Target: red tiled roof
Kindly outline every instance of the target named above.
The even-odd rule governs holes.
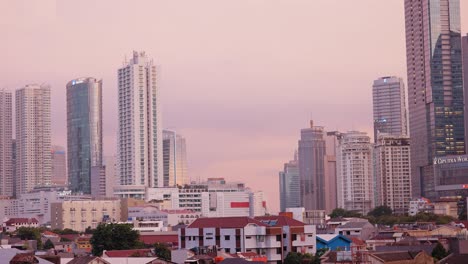
[[[34,218],[11,218],[4,223],[7,225],[22,223],[38,223],[38,220]]]
[[[62,238],[69,239],[67,240],[73,241],[78,237],[81,235],[77,234],[60,234],[62,235],[58,235]]]
[[[302,222],[289,217],[280,215],[281,216],[265,216],[255,217],[254,219],[264,223],[268,225],[265,221],[269,221],[270,225],[272,223],[275,223],[271,221],[276,221],[276,223],[277,224],[271,225],[276,227],[289,226],[302,226],[306,225]]]
[[[196,219],[196,220],[186,228],[209,228],[207,227],[216,228],[242,228],[250,224],[255,224],[259,226],[268,226],[263,223],[255,219],[248,217],[218,217],[214,218],[200,218]]]
[[[146,235],[142,233],[140,233],[140,241],[148,245],[152,245],[156,243],[172,243],[173,245],[178,243],[178,236],[177,234],[171,235]]]
[[[59,237],[59,235],[53,232],[46,230],[42,233],[42,234],[46,236],[54,236]]]
[[[154,255],[151,249],[134,249],[130,250],[117,250],[105,251],[104,254],[109,257],[131,257],[137,255],[137,254],[141,256],[152,256]]]
[[[352,236],[348,236],[350,237],[346,237],[352,241],[352,245],[353,244],[360,246],[361,245],[365,245],[365,242],[362,240],[358,238]]]

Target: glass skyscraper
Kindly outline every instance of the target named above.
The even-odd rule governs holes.
[[[434,176],[433,162],[435,158],[450,155],[465,154],[464,131],[464,114],[460,18],[460,0],[405,0],[406,43],[407,59],[409,121],[411,142],[411,168],[413,196],[424,196],[430,198],[437,198],[436,187],[438,183]]]
[[[102,80],[98,80],[94,78],[80,78],[70,81],[67,85],[67,137],[68,153],[67,157],[69,186],[72,191],[78,193],[91,194],[91,167],[102,167],[102,150],[103,146],[102,141]]]

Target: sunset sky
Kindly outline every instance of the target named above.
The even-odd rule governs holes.
[[[269,208],[273,212],[279,210],[278,175],[284,163],[293,158],[301,128],[307,127],[310,119],[329,130],[360,130],[371,132],[372,122],[371,85],[377,77],[393,75],[404,77],[406,84],[406,71],[403,0],[309,0],[299,1],[251,0],[176,1],[66,0],[0,0],[0,87],[14,90],[28,83],[48,83],[52,90],[52,118],[53,144],[66,146],[66,113],[65,84],[76,77],[90,76],[103,79],[104,129],[104,148],[106,156],[115,154],[117,129],[117,71],[126,57],[130,58],[133,50],[144,50],[158,65],[160,101],[162,105],[163,127],[175,130],[186,137],[189,165],[189,174],[192,180],[214,177],[243,181],[255,190],[266,191]],[[462,34],[466,34],[468,27],[468,1],[461,0]]]

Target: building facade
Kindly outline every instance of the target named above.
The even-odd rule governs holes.
[[[163,187],[163,172],[162,143],[161,122],[156,82],[157,78],[156,65],[146,56],[145,52],[134,52],[131,60],[118,70],[118,78],[119,100],[118,104],[119,110],[119,132],[118,145],[120,184],[125,185],[153,187]]]
[[[16,195],[24,194],[32,190],[36,187],[47,186],[51,185],[52,162],[51,159],[51,122],[50,87],[43,85],[30,84],[17,90],[15,99],[16,105],[16,116],[16,176],[15,181],[16,191]]]
[[[280,204],[280,209],[283,213],[287,208],[297,207],[301,207],[301,198],[300,185],[299,168],[298,161],[297,152],[296,152],[293,160],[288,162],[284,164],[284,170],[279,173],[279,182]]]
[[[394,213],[404,214],[408,211],[408,207],[412,197],[411,194],[410,141],[409,137],[405,136],[396,136],[378,133],[377,142],[374,149],[375,161],[376,199],[376,206],[383,205],[390,207]]]
[[[373,107],[374,129],[374,142],[377,142],[377,134],[380,132],[395,135],[408,135],[408,125],[406,105],[406,96],[404,83],[402,78],[391,76],[381,77],[374,81],[372,93],[373,93]]]
[[[464,100],[465,105],[468,105],[468,33],[467,35],[462,37],[462,52],[463,72]],[[468,139],[468,125],[465,125],[465,153],[468,153],[467,149],[468,149],[467,141]],[[465,106],[464,119],[465,117],[465,124],[468,124],[468,110]]]
[[[66,153],[65,149],[61,146],[52,146],[52,171],[51,184],[57,186],[66,186],[68,185],[67,174],[67,169],[66,171],[67,166]]]
[[[163,159],[164,187],[173,187],[178,185],[182,186],[189,183],[187,164],[186,143],[185,138],[175,132],[176,131],[163,130]]]
[[[94,78],[89,77],[85,78],[79,78],[71,81],[66,85],[67,95],[67,128],[68,162],[68,169],[70,188],[72,191],[78,193],[91,194],[91,168],[97,166],[102,166],[103,145],[102,142],[102,80],[98,80]]]
[[[299,170],[301,190],[301,202],[303,207],[307,210],[321,210],[325,209],[325,177],[324,173],[325,159],[325,146],[324,131],[323,127],[314,126],[312,121],[310,121],[310,128],[302,129],[301,132],[301,138],[298,143],[299,147]]]
[[[326,147],[325,166],[324,164],[325,172],[325,209],[326,213],[331,213],[337,206],[337,168],[336,151],[339,143],[337,134],[338,136],[341,133],[332,131],[326,133],[325,142],[326,140]]]
[[[409,122],[411,141],[411,168],[413,196],[418,197],[422,196],[435,199],[434,171],[432,167],[432,158],[450,155],[460,155],[465,153],[464,104],[462,66],[460,15],[460,0],[404,0],[405,12],[408,88]]]
[[[13,173],[13,156],[12,141],[13,125],[12,121],[13,117],[13,110],[12,93],[4,89],[0,89],[0,196],[14,196]]]
[[[352,132],[343,133],[340,137],[337,153],[337,197],[338,207],[364,214],[367,214],[374,206],[374,192],[373,169],[373,146],[368,135],[363,132],[352,131]]]

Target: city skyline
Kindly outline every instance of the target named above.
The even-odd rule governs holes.
[[[142,37],[116,45],[115,49],[104,50],[121,32],[115,32],[121,23],[107,11],[104,14],[111,17],[105,24],[92,33],[107,32],[104,27],[110,23],[117,23],[110,28],[110,39],[99,46],[84,45],[78,49],[72,41],[91,27],[92,21],[86,22],[83,27],[73,22],[73,19],[65,17],[80,13],[87,3],[58,4],[51,7],[48,1],[34,11],[11,5],[0,9],[7,13],[18,14],[18,12],[7,12],[16,8],[32,18],[15,27],[8,14],[2,16],[11,29],[6,29],[7,42],[0,45],[7,54],[1,54],[3,61],[11,61],[13,64],[0,66],[6,81],[0,85],[11,92],[30,82],[48,82],[52,90],[53,144],[66,145],[66,127],[64,127],[64,85],[66,81],[78,76],[102,76],[105,83],[105,154],[116,154],[116,85],[115,69],[121,65],[122,58],[126,53],[129,58],[133,49],[147,51],[161,67],[164,127],[174,127],[187,138],[188,157],[193,178],[224,176],[233,180],[236,177],[261,190],[263,181],[276,178],[277,172],[294,151],[298,131],[312,114],[314,121],[332,130],[366,130],[370,135],[372,130],[371,82],[377,77],[386,75],[402,76],[406,83],[403,3],[388,3],[389,1],[353,1],[352,4],[375,10],[375,14],[366,13],[360,19],[359,14],[345,15],[346,6],[352,3],[340,3],[336,16],[342,15],[346,23],[331,21],[339,34],[328,33],[321,28],[312,28],[339,43],[328,43],[336,49],[342,46],[344,40],[351,35],[338,29],[350,23],[351,33],[364,36],[370,32],[379,40],[395,37],[399,41],[376,47],[377,41],[364,44],[352,37],[358,43],[347,44],[347,49],[356,48],[352,53],[362,53],[357,45],[363,45],[369,54],[365,55],[369,68],[355,60],[359,57],[339,51],[334,55],[340,61],[341,66],[324,64],[322,69],[320,61],[325,59],[312,48],[325,48],[315,43],[316,38],[306,38],[301,34],[316,20],[309,18],[312,8],[335,8],[339,4],[318,1],[312,5],[304,2],[286,7],[285,15],[298,11],[297,17],[286,22],[288,19],[275,18],[285,6],[280,4],[216,4],[212,8],[224,8],[225,18],[216,16],[220,24],[228,28],[227,33],[236,33],[231,37],[218,28],[202,31],[197,27],[213,21],[208,19],[197,22],[200,17],[188,14],[189,17],[179,22],[175,29],[185,29],[179,34],[197,37],[197,31],[204,36],[215,32],[228,40],[219,39],[213,41],[221,47],[214,49],[204,41],[196,40],[193,47],[177,44],[174,49],[169,48],[178,38],[173,31],[154,29],[157,37],[146,42]],[[234,28],[233,21],[242,23],[234,19],[245,10],[248,23],[259,15],[266,21],[253,24],[253,29],[241,34]],[[161,13],[168,10],[177,10],[181,16],[188,15],[174,4],[161,4],[160,8],[147,8]],[[55,45],[68,44],[79,54],[83,55],[81,59],[66,54],[65,50],[55,50]],[[253,45],[251,41],[235,42],[234,45],[229,45],[236,35],[251,37],[260,44]],[[96,10],[86,10],[91,18],[96,13],[103,12],[108,3],[97,4]],[[48,47],[30,40],[39,39],[52,45],[56,33],[63,34],[57,43]],[[277,185],[271,185],[274,192],[268,192],[270,205],[278,201],[272,194],[277,192]],[[351,121],[339,113],[344,107],[353,108],[348,114],[353,117]],[[388,59],[381,63],[366,57],[382,53],[380,59]],[[467,16],[462,16],[462,35],[466,35]],[[116,14],[123,14],[125,5],[116,3]],[[90,65],[91,57],[101,55],[103,59]],[[170,23],[173,19],[163,16],[157,22]],[[206,2],[192,7],[198,10],[206,8]],[[275,42],[278,31],[287,37]],[[266,76],[275,76],[272,83],[264,80]],[[351,96],[357,96],[353,103],[345,100]],[[372,26],[359,24],[364,21],[372,21]],[[211,51],[215,57],[202,58]],[[269,91],[255,87],[271,87],[273,91]],[[252,35],[259,30],[264,33],[256,37]],[[136,22],[144,22],[147,18],[136,18]],[[45,58],[51,58],[50,64],[44,64]],[[281,50],[283,54],[273,55],[274,51]],[[385,22],[378,21],[381,16],[386,16]],[[468,12],[462,3],[462,14]],[[382,32],[371,32],[381,26]],[[130,33],[134,27],[123,28]],[[330,103],[324,103],[324,98],[330,98]],[[338,82],[335,73],[344,81]],[[220,73],[213,71],[219,68],[224,70]],[[356,70],[364,67],[364,74]],[[288,33],[293,25],[298,28]],[[264,68],[269,63],[276,67]],[[34,44],[41,52],[31,48]],[[239,28],[245,29],[246,24],[241,24]],[[254,61],[249,57],[257,55]],[[244,168],[231,171],[230,168]],[[230,152],[218,150],[232,149]],[[189,23],[196,22],[192,28]],[[304,46],[297,42],[304,41]]]

